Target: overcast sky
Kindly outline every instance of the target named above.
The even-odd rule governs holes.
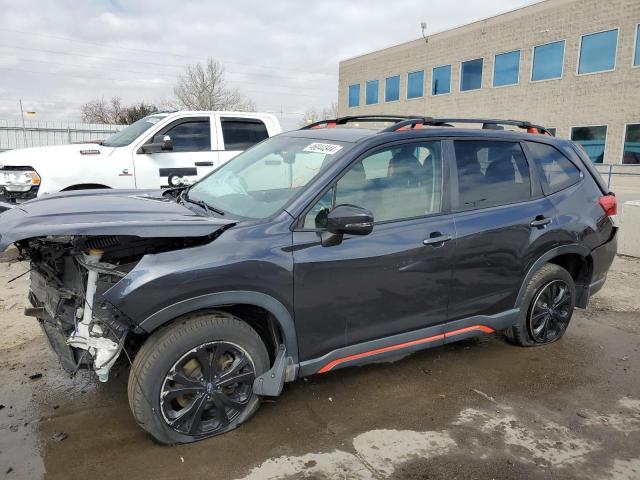
[[[0,0],[0,119],[19,119],[18,99],[22,99],[26,110],[34,110],[40,120],[80,120],[80,105],[96,97],[120,96],[125,103],[142,101],[156,103],[163,98],[170,98],[176,77],[187,64],[213,57],[225,65],[228,81],[254,100],[260,110],[285,113],[285,124],[295,125],[310,106],[320,109],[337,99],[338,62],[343,59],[420,37],[420,20],[428,21],[428,31],[433,33],[536,2],[532,0],[328,0],[227,1],[23,0]]]

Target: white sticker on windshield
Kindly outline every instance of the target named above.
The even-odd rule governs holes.
[[[336,153],[344,147],[340,145],[321,143],[312,143],[303,150],[307,152],[320,153],[328,155],[332,155]]]
[[[161,119],[157,118],[150,118],[145,121],[148,123],[154,124],[159,122],[158,121]]]

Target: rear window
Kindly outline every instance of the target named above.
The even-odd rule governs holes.
[[[528,165],[519,143],[511,142],[487,141],[454,141],[458,179],[459,200],[458,210],[466,210],[490,207],[526,201],[531,198],[531,185]]]
[[[549,145],[538,143],[528,142],[527,145],[535,163],[539,167],[543,192],[547,195],[554,193],[575,184],[581,180],[581,172],[571,161],[555,148]]]
[[[255,119],[233,118],[223,118],[221,120],[222,132],[226,151],[232,151],[245,150],[262,141],[270,137],[265,125],[262,121]]]

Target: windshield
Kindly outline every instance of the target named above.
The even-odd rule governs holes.
[[[165,117],[161,115],[152,115],[143,118],[126,127],[122,130],[116,133],[103,142],[102,145],[110,147],[120,147],[128,145],[131,143],[143,133]]]
[[[302,188],[307,184],[320,172],[346,151],[349,145],[342,142],[279,136],[267,140],[239,155],[216,171],[191,187],[188,193],[190,199],[203,201],[212,206],[234,215],[251,218],[267,218],[279,210]]]

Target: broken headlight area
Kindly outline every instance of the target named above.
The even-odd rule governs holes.
[[[130,272],[144,255],[186,247],[197,240],[166,238],[146,239],[128,236],[103,236],[99,237],[61,236],[25,240],[17,244],[21,254],[31,261],[31,283],[29,297],[32,307],[26,309],[25,313],[38,319],[51,347],[57,355],[63,368],[72,375],[82,368],[90,368],[95,371],[100,381],[107,381],[110,369],[118,358],[136,324],[105,299],[105,293]]]

